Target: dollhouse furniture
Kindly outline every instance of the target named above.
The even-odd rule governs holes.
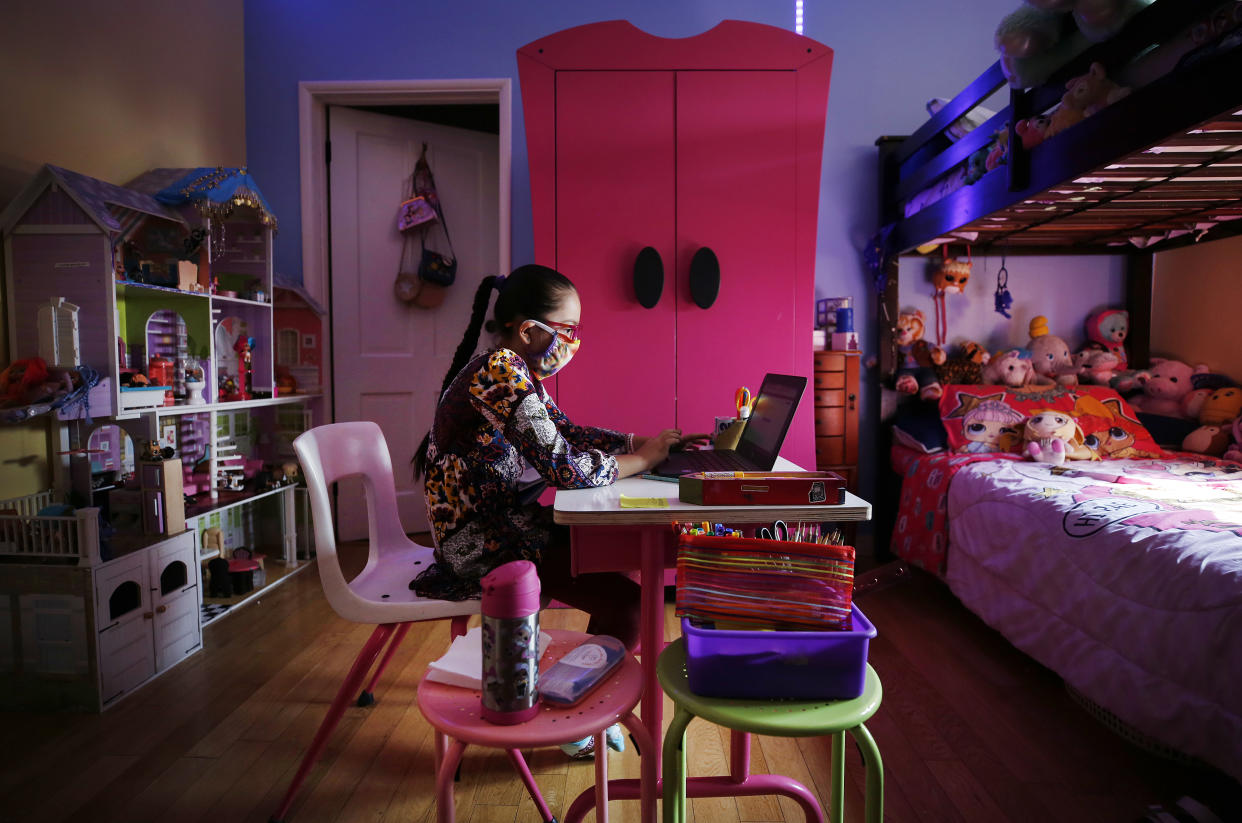
[[[99,710],[171,664],[173,647],[162,643],[175,592],[157,595],[166,547],[188,541],[193,568],[176,608],[193,615],[193,641],[180,644],[182,656],[200,648],[201,563],[220,551],[197,549],[203,531],[220,527],[225,550],[240,545],[269,545],[286,573],[301,568],[297,548],[295,486],[225,490],[218,486],[217,438],[231,437],[244,448],[243,465],[288,460],[292,435],[308,427],[318,410],[316,395],[275,397],[271,292],[273,217],[245,169],[157,169],[122,187],[51,165],[43,167],[0,216],[4,244],[10,356],[17,359],[39,355],[39,308],[50,304],[75,306],[79,358],[101,376],[83,404],[58,408],[53,422],[52,491],[32,497],[58,503],[72,497],[79,505],[71,515],[39,515],[47,506],[16,506],[18,513],[0,515],[0,552],[22,583],[0,596],[0,636],[20,639],[12,657],[43,661],[0,669],[0,681],[13,681],[14,706],[69,706]],[[163,439],[170,430],[182,467],[139,464],[132,488],[107,489],[91,464],[90,439],[101,425],[118,425],[134,444]],[[14,605],[28,595],[32,604],[60,603],[44,596],[67,597],[55,613],[71,614],[60,637],[65,657],[86,662],[71,689],[42,643],[52,619]],[[241,333],[256,340],[250,359],[252,400],[222,403],[216,391],[222,378],[237,377],[237,355],[230,346]],[[144,592],[134,608],[115,615],[103,580],[117,573]],[[136,524],[98,521],[112,494],[119,511],[126,495],[138,500]],[[112,638],[139,634],[144,623],[154,665],[129,664],[143,643],[120,643]],[[123,375],[153,376],[164,386],[122,387]],[[197,495],[182,517],[178,510],[183,490]]]
[[[536,260],[567,274],[590,309],[590,333],[602,340],[625,340],[625,346],[588,345],[576,356],[581,365],[555,377],[556,401],[573,417],[623,431],[650,431],[674,425],[693,431],[710,431],[714,417],[731,412],[738,385],[757,385],[766,371],[811,376],[814,262],[820,170],[832,51],[814,40],[762,24],[727,21],[693,38],[667,39],[649,35],[621,20],[569,28],[520,48],[517,53],[529,160]],[[810,404],[796,415],[787,439],[788,456],[805,466],[815,462]],[[591,375],[614,374],[618,385],[643,385],[643,392],[601,393]]]
[[[185,511],[183,489],[182,463],[178,458],[154,462],[143,461],[139,463],[137,474],[140,480],[143,507],[144,529],[148,534],[178,534],[185,530]]]
[[[672,523],[685,520],[719,522],[744,528],[781,519],[786,521],[852,523],[871,519],[871,504],[847,491],[842,504],[831,506],[703,506],[682,502],[672,484],[630,476],[606,487],[557,491],[554,503],[554,521],[570,526],[571,568],[574,574],[597,572],[639,572],[641,587],[641,649],[658,650],[664,649],[664,571],[675,566],[676,544]],[[642,722],[655,745],[661,745],[663,702],[657,676],[657,654],[642,654],[642,666],[646,682],[641,709]],[[640,799],[642,789],[635,780],[611,780],[610,795],[613,799]],[[691,796],[728,796],[729,787],[694,777],[689,790]],[[620,496],[636,498],[662,498],[668,505],[645,508],[621,508]],[[591,802],[584,794],[575,801],[565,818],[576,819]],[[779,456],[774,470],[799,470],[797,464]]]
[[[643,761],[641,819],[648,823],[655,821],[655,754],[646,730],[633,713],[641,695],[643,683],[642,669],[633,655],[627,654],[618,666],[577,704],[562,707],[544,701],[533,719],[514,725],[496,725],[482,718],[479,691],[429,680],[425,674],[418,687],[418,709],[435,729],[437,821],[450,823],[454,820],[454,777],[467,744],[507,750],[510,755],[519,754],[514,763],[544,822],[555,821],[518,750],[554,746],[593,735],[602,741],[606,728],[620,721],[635,736]],[[595,757],[595,787],[583,793],[592,797],[600,823],[608,821],[608,755],[601,746]],[[582,633],[553,629],[547,632],[552,638],[539,666],[547,668],[590,637]],[[584,808],[577,815],[571,810],[565,817],[566,823],[575,823],[583,818]]]
[[[1207,458],[1093,462],[1102,476],[1127,476],[1121,483],[1041,476],[1034,464],[970,456],[982,462],[963,467],[963,455],[925,455],[895,447],[894,466],[907,478],[901,495],[924,512],[947,511],[947,548],[937,540],[936,561],[928,561],[929,540],[894,541],[895,553],[941,576],[959,599],[1019,648],[1063,677],[1068,688],[1091,710],[1144,746],[1191,756],[1242,779],[1242,646],[1221,637],[1219,627],[1242,622],[1237,571],[1242,553],[1242,519],[1237,513],[1239,467]],[[1242,3],[1157,1],[1136,14],[1117,36],[1089,48],[1037,87],[1009,91],[1009,106],[953,143],[945,130],[1006,82],[999,63],[988,68],[910,137],[880,139],[882,228],[877,274],[887,278],[883,301],[889,317],[897,317],[897,259],[926,244],[969,242],[994,254],[1110,253],[1125,256],[1130,368],[1148,365],[1154,252],[1235,235],[1242,230],[1237,148],[1242,142],[1242,88],[1219,80],[1242,71]],[[1085,74],[1094,62],[1131,93],[1029,149],[1024,147],[1016,123],[1045,111],[1065,94],[1066,81]],[[991,140],[998,129],[1008,129],[1008,159],[973,182],[934,199],[924,195]],[[884,495],[885,520],[910,518],[915,510],[896,510],[896,487]],[[891,330],[880,330],[885,373],[892,371]]]
[[[846,479],[848,488],[857,489],[859,377],[861,352],[818,351],[814,353],[813,394],[814,404],[816,469],[836,472]]]
[[[659,655],[658,674],[660,685],[674,705],[674,714],[663,741],[663,823],[686,823],[686,726],[696,717],[731,730],[730,758],[731,772],[728,777],[707,778],[743,794],[784,794],[800,804],[808,821],[824,819],[815,794],[793,778],[774,775],[750,775],[749,734],[783,737],[833,736],[828,820],[844,821],[843,807],[846,732],[852,736],[860,748],[866,768],[866,823],[880,823],[883,819],[883,766],[878,747],[864,724],[877,712],[882,700],[882,686],[873,668],[867,663],[863,693],[854,699],[833,701],[725,699],[699,696],[690,690],[686,667],[685,638],[678,638]]]

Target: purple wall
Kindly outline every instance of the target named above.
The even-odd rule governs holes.
[[[510,77],[514,82],[513,157],[513,265],[531,262],[533,253],[526,148],[515,49],[540,37],[583,23],[622,18],[655,35],[680,38],[700,33],[726,18],[793,28],[794,0],[625,0],[595,0],[591,2],[480,0],[470,3],[392,3],[369,0],[351,4],[250,0],[245,5],[247,163],[281,222],[275,250],[275,270],[299,277],[301,250],[297,125],[297,82],[304,81]],[[929,97],[951,97],[995,60],[991,39],[998,20],[1015,6],[1014,0],[945,0],[935,3],[895,0],[853,4],[806,0],[804,33],[836,50],[829,104],[818,230],[816,296],[853,295],[861,339],[871,341],[867,277],[859,253],[876,227],[876,137],[910,133],[925,119],[924,104]],[[871,460],[863,460],[864,493],[871,485]]]

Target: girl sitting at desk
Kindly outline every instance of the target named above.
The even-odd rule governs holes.
[[[563,489],[603,486],[655,467],[672,449],[706,442],[707,435],[684,435],[672,428],[649,438],[571,423],[541,384],[567,365],[579,347],[580,300],[570,279],[550,268],[526,264],[506,276],[485,277],[476,292],[469,324],[442,385],[433,425],[414,459],[415,474],[425,476],[425,496],[434,534],[436,563],[410,583],[420,596],[459,600],[479,594],[480,579],[502,563],[525,558],[538,566],[542,593],[590,614],[587,632],[612,635],[632,649],[638,642],[640,587],[620,573],[571,575],[568,529],[553,522],[551,509],[536,502],[547,484]],[[496,346],[473,356],[493,288],[498,292],[489,331],[496,332]]]

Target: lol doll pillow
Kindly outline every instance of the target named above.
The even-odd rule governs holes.
[[[1083,432],[1086,446],[1104,459],[1164,457],[1164,453],[1139,421],[1134,411],[1116,391],[1107,387],[1089,385],[1015,388],[992,385],[946,385],[939,405],[941,421],[945,429],[949,451],[962,454],[995,452],[1020,453],[1023,423],[1034,411],[1050,409],[1067,413],[1075,418]]]

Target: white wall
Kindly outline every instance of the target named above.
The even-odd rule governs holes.
[[[1084,322],[1091,313],[1105,307],[1124,308],[1124,259],[1120,256],[1010,256],[1004,262],[1008,272],[1008,288],[1014,300],[1009,320],[994,311],[994,296],[1002,257],[974,256],[970,281],[964,294],[945,296],[945,309],[949,342],[971,339],[983,344],[992,352],[1004,347],[1025,346],[1029,339],[1029,323],[1034,316],[1043,315],[1048,318],[1050,332],[1064,339],[1073,352],[1085,342]],[[927,320],[927,340],[934,342],[934,306],[931,280],[932,264],[941,259],[938,251],[927,257],[904,257],[900,260],[899,291],[902,307],[921,308]]]

